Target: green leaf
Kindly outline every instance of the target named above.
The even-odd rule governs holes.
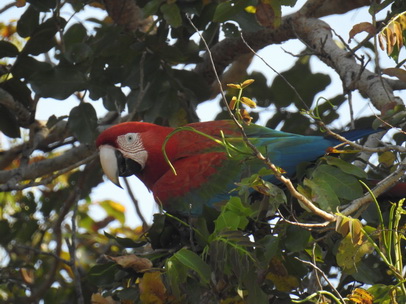
[[[302,228],[302,227],[294,225],[288,225],[286,230],[286,234],[284,242],[286,248],[288,252],[298,252],[304,250],[308,245],[311,235],[310,231]]]
[[[143,14],[145,18],[154,14],[158,11],[159,7],[164,1],[165,0],[150,0],[152,1],[147,1],[146,5],[142,8]]]
[[[180,10],[177,4],[173,2],[173,3],[168,4],[168,3],[163,4],[160,9],[163,14],[164,18],[167,22],[170,25],[175,28],[176,28],[182,25],[182,19],[181,15]]]
[[[79,105],[73,108],[69,114],[68,125],[70,129],[80,142],[90,144],[94,142],[96,138],[97,134],[97,117],[96,112],[92,105],[84,102]]]
[[[218,5],[215,11],[213,19],[214,22],[224,22],[231,19],[248,5],[247,1],[243,0],[238,0],[240,1],[226,1],[218,4]]]
[[[35,9],[32,5],[30,5],[20,18],[17,23],[17,32],[22,38],[26,38],[30,36],[35,31],[39,24],[39,11]]]
[[[17,120],[14,114],[10,112],[7,108],[2,105],[0,105],[0,131],[1,131],[7,136],[13,138],[18,138],[21,136],[20,132],[20,128]]]
[[[180,298],[182,293],[181,294],[181,289],[180,287],[186,282],[187,276],[187,272],[188,268],[184,265],[177,259],[172,256],[172,257],[167,259],[165,264],[166,274],[168,277],[172,291],[176,297]]]
[[[128,300],[132,302],[134,302],[130,300],[139,299],[140,294],[139,289],[140,288],[136,288],[132,287],[133,288],[126,288],[122,290],[119,291],[118,294],[117,294],[120,300],[124,300],[123,302],[126,300]]]
[[[367,176],[366,172],[360,168],[349,163],[339,158],[330,156],[326,156],[325,158],[327,163],[338,168],[342,171],[357,177],[361,179],[365,179]]]
[[[38,10],[43,12],[47,12],[56,7],[56,0],[28,0],[29,3]]]
[[[279,244],[280,238],[273,235],[266,235],[266,236],[257,242],[258,247],[255,249],[258,251],[263,255],[263,261],[268,264],[272,257],[276,256],[280,251]]]
[[[329,75],[318,73],[312,73],[309,62],[309,57],[306,56],[298,60],[293,67],[277,76],[272,83],[270,92],[273,93],[268,98],[273,100],[277,108],[289,106],[293,101],[299,109],[306,107],[311,108],[316,94],[323,90],[331,83],[331,79]],[[285,80],[294,85],[295,88],[302,98],[301,100]],[[302,103],[302,99],[307,104],[305,105]]]
[[[338,197],[348,200],[352,200],[362,196],[363,192],[362,186],[354,176],[345,173],[339,169],[331,166],[322,164],[316,168],[312,175],[314,183],[319,183],[324,182],[328,183]]]
[[[109,286],[115,282],[115,276],[118,271],[120,271],[114,262],[109,262],[105,264],[98,264],[90,268],[89,272],[87,274],[89,281],[90,282],[98,287]]]
[[[337,208],[340,204],[340,202],[337,196],[333,190],[327,182],[321,179],[316,181],[307,179],[304,180],[304,185],[311,189],[311,199],[317,203],[320,207],[322,209],[326,211],[330,211],[335,212]]]
[[[52,65],[48,63],[39,61],[29,56],[22,55],[18,56],[18,57],[11,70],[13,76],[19,79],[29,79],[34,73],[48,70],[48,71],[52,69]]]
[[[84,26],[84,25],[80,23],[75,23],[77,24],[74,24],[66,30],[63,36],[64,42],[66,47],[70,47],[72,45],[76,43],[80,43],[84,42],[87,37],[87,30]]]
[[[36,28],[36,29],[32,34],[30,38],[24,47],[22,53],[35,55],[39,55],[43,53],[47,52],[56,45],[55,36],[59,29],[63,29],[66,23],[66,22],[63,18],[57,17],[59,18],[51,18],[46,21]]]
[[[189,250],[185,249],[181,249],[172,256],[175,258],[184,265],[197,273],[204,284],[208,284],[210,281],[210,277],[211,273],[209,265],[204,262],[200,256],[193,252]]]
[[[31,95],[32,95],[32,91],[28,88],[27,83],[21,81],[17,78],[14,77],[9,79],[1,84],[1,87],[9,93],[11,94],[15,101],[23,105],[29,111],[30,111],[33,104],[33,101]]]
[[[67,98],[75,92],[85,89],[86,79],[82,72],[76,69],[70,68],[61,68],[57,67],[57,68],[36,73],[33,74],[29,81],[32,86],[34,92],[43,97],[48,97],[62,100]]]
[[[104,235],[110,239],[111,239],[117,242],[117,244],[125,248],[137,248],[142,246],[146,244],[146,242],[136,242],[133,240],[129,238],[114,236],[104,231]]]
[[[67,49],[65,53],[65,57],[70,63],[75,64],[79,64],[88,60],[93,56],[93,51],[90,46],[85,43],[76,43],[67,48]]]
[[[13,44],[9,42],[5,41],[0,41],[0,58],[9,57],[15,57],[17,56],[19,52],[17,47]]]
[[[251,213],[251,209],[244,206],[241,201],[240,197],[231,197],[230,199],[224,207],[222,207],[222,211],[219,216],[215,221],[215,231],[218,232],[225,230],[234,230],[243,229],[247,226],[248,222],[249,222],[247,218]]]

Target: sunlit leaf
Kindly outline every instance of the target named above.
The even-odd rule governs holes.
[[[352,273],[352,272],[356,271],[356,264],[367,254],[373,252],[373,246],[367,241],[361,243],[361,245],[353,243],[353,240],[351,234],[347,234],[347,236],[342,239],[340,243],[336,257],[337,263],[340,267],[348,273]]]
[[[369,292],[362,288],[354,288],[356,289],[352,290],[351,294],[347,295],[347,297],[349,300],[350,301],[357,304],[373,304],[374,299],[372,295]]]

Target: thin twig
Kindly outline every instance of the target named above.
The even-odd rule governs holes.
[[[93,153],[92,155],[65,168],[60,170],[53,174],[47,177],[41,179],[40,181],[36,182],[21,183],[17,183],[11,187],[9,184],[5,184],[0,186],[0,192],[4,191],[23,190],[27,188],[36,187],[46,185],[50,183],[61,175],[62,175],[80,166],[89,162],[95,158],[96,158],[98,154],[97,153]]]
[[[258,58],[268,67],[275,73],[280,77],[283,79],[283,80],[292,90],[307,110],[308,109],[309,109],[307,105],[299,93],[293,85],[288,81],[284,75],[280,73],[276,70],[262,57],[249,45],[243,36],[243,33],[241,33],[240,36],[243,42],[250,51]]]
[[[76,239],[77,229],[76,220],[77,220],[78,204],[80,191],[76,193],[77,197],[74,205],[73,212],[71,221],[72,225],[72,230],[70,246],[69,245],[69,240],[67,240],[67,242],[71,259],[71,267],[73,271],[74,275],[74,282],[77,299],[77,303],[79,304],[83,304],[84,303],[84,299],[81,281],[81,277],[76,261]]]
[[[337,295],[344,304],[345,302],[341,295],[330,281],[325,273],[315,264],[311,262],[303,260],[297,257],[294,258],[301,262],[305,264],[307,264],[314,268],[316,270],[321,274],[328,284]]]
[[[124,182],[126,186],[127,190],[128,193],[135,207],[136,212],[141,221],[142,221],[143,227],[147,227],[148,225],[143,215],[139,206],[139,202],[138,201],[135,197],[133,193],[130,185],[127,179],[127,178],[124,177]]]
[[[2,8],[0,10],[0,14],[4,13],[6,11],[16,5],[17,1],[13,1],[13,2],[6,5]]]

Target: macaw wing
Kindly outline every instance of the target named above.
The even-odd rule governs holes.
[[[210,152],[212,153],[197,154],[174,161],[173,165],[176,170],[176,175],[169,169],[154,185],[152,190],[158,203],[162,202],[165,210],[171,212],[171,210],[185,214],[201,214],[204,205],[208,206],[212,206],[216,203],[227,200],[231,196],[227,193],[235,187],[234,182],[241,178],[241,172],[243,165],[240,160],[230,159],[224,152]]]

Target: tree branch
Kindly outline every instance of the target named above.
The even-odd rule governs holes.
[[[256,32],[242,32],[247,43],[256,51],[272,44],[277,44],[292,39],[297,38],[294,30],[291,25],[293,21],[305,17],[321,17],[339,13],[342,14],[357,8],[370,5],[370,0],[364,0],[344,1],[328,0],[308,0],[305,4],[298,12],[289,15],[283,18],[281,24],[278,28],[274,29],[265,28]],[[221,41],[211,48],[211,55],[215,64],[215,69],[220,76],[226,67],[234,61],[239,56],[250,53],[250,51],[245,45],[241,38],[228,38]],[[196,66],[195,71],[204,77],[209,84],[214,83],[215,77],[208,53],[203,56],[203,61]]]
[[[397,169],[384,179],[377,184],[377,186],[372,189],[372,191],[376,197],[382,194],[389,189],[403,177],[406,171],[406,159],[404,159],[399,165]],[[368,203],[372,202],[373,198],[369,192],[362,197],[351,202],[350,205],[341,212],[344,215],[348,215],[352,214]]]
[[[328,24],[323,21],[316,19],[311,19],[301,18],[296,20],[292,20],[292,25],[298,36],[308,47],[312,49],[321,60],[336,71],[342,80],[344,88],[352,91],[357,89],[362,94],[368,97],[376,108],[383,112],[389,109],[388,105],[393,105],[402,102],[393,95],[393,91],[389,84],[379,75],[371,72],[356,62],[353,56],[349,56],[348,52],[339,48],[332,38],[331,30]]]
[[[29,164],[27,166],[16,168],[16,169],[0,171],[0,191],[9,191],[18,189],[18,185],[21,181],[34,180],[40,177],[51,175],[57,171],[64,170],[69,166],[70,170],[82,163],[84,159],[86,159],[97,151],[94,146],[81,145],[73,148],[56,157],[43,160]]]

